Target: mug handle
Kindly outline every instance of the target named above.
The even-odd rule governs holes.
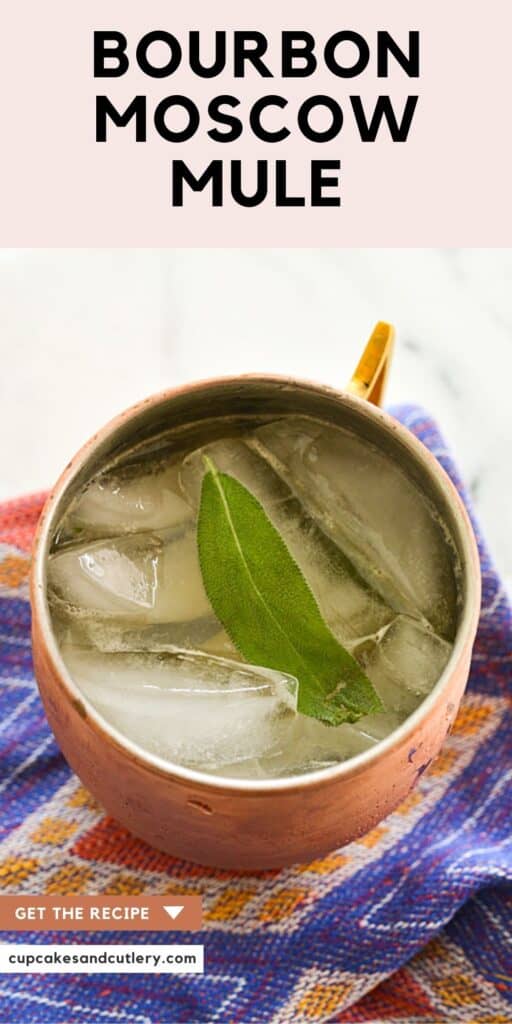
[[[394,326],[384,322],[378,322],[373,331],[346,389],[350,393],[367,400],[378,406],[382,403],[393,352],[395,333]]]

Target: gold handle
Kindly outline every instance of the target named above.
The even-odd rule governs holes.
[[[393,351],[395,331],[393,326],[384,322],[378,322],[375,327],[346,389],[350,393],[357,395],[377,405],[381,405],[387,381]]]

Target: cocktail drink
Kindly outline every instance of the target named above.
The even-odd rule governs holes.
[[[55,531],[48,566],[48,596],[54,629],[66,667],[85,696],[111,725],[142,748],[172,764],[235,779],[267,780],[326,770],[377,745],[417,708],[443,673],[451,651],[460,612],[460,567],[451,534],[417,479],[393,455],[347,428],[289,413],[278,417],[218,418],[161,433],[120,453],[76,493]]]

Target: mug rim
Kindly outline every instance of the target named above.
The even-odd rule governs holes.
[[[453,482],[430,450],[405,426],[380,407],[361,397],[316,381],[276,374],[246,373],[206,378],[162,390],[130,406],[112,418],[83,444],[63,470],[47,498],[35,533],[30,580],[30,600],[33,618],[40,630],[38,639],[43,642],[69,701],[80,714],[84,714],[91,726],[104,742],[114,745],[142,767],[181,785],[189,783],[211,792],[260,795],[299,790],[306,786],[314,788],[358,774],[418,730],[440,700],[457,665],[464,656],[468,642],[473,643],[479,617],[481,588],[480,565],[477,544],[467,510]],[[65,492],[99,446],[123,423],[151,406],[158,406],[181,394],[197,392],[213,386],[232,385],[241,381],[304,388],[353,408],[374,419],[399,439],[410,455],[438,485],[451,509],[458,532],[457,541],[461,564],[461,588],[464,595],[463,606],[449,659],[435,685],[417,708],[394,730],[372,747],[335,765],[303,774],[265,780],[218,776],[170,762],[138,745],[105,719],[78,686],[65,664],[56,640],[47,599],[46,574],[49,541],[54,524],[55,512]]]

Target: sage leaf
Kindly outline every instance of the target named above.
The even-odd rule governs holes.
[[[218,470],[209,458],[204,457],[207,470],[203,479],[197,529],[199,557],[204,586],[214,611],[243,657],[249,662],[293,675],[299,682],[298,708],[300,712],[334,726],[346,722],[353,722],[365,715],[383,710],[381,702],[371,683],[358,663],[333,635],[324,620],[309,586],[279,533],[256,498],[235,478]]]

